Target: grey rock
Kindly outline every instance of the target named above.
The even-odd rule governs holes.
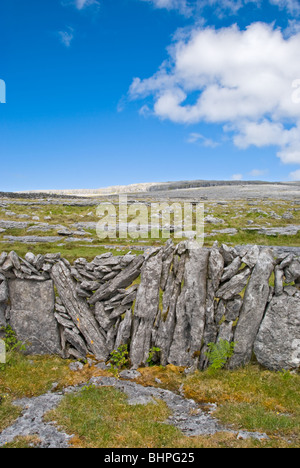
[[[60,402],[63,397],[63,394],[53,393],[50,392],[40,396],[32,398],[22,398],[24,399],[14,401],[14,405],[22,407],[23,409],[22,415],[10,426],[3,430],[0,435],[0,446],[4,446],[5,444],[13,441],[18,436],[24,436],[37,435],[40,440],[39,447],[42,448],[67,448],[69,440],[72,437],[61,431],[52,423],[44,420],[45,413],[55,408]]]
[[[299,298],[300,296],[300,292],[298,288],[290,285],[283,287],[283,292],[284,292],[290,296],[295,296]]]
[[[200,249],[196,242],[188,242],[189,250],[185,265],[184,280],[184,284],[178,299],[176,307],[176,321],[173,339],[168,360],[175,365],[183,366],[195,364],[199,359],[205,323],[207,284],[207,276],[209,253],[208,249]]]
[[[132,309],[128,309],[123,320],[121,322],[118,328],[117,334],[115,342],[114,348],[117,349],[122,345],[126,345],[129,344],[131,336],[131,331],[133,319]]]
[[[0,328],[2,327],[6,327],[7,323],[6,318],[6,309],[7,307],[5,303],[0,303]],[[2,332],[0,329],[0,338],[2,338]]]
[[[234,337],[236,344],[233,356],[230,361],[230,367],[233,368],[248,363],[251,358],[254,342],[263,317],[269,296],[269,280],[275,265],[275,261],[270,250],[265,250],[261,252],[246,289],[243,303],[236,329]]]
[[[215,322],[218,326],[219,325],[222,319],[225,318],[226,308],[226,301],[225,301],[222,299],[220,299],[217,305],[217,307],[215,313]]]
[[[58,261],[52,268],[51,275],[61,300],[72,320],[85,339],[87,346],[98,360],[105,360],[108,356],[104,338],[100,330],[96,320],[92,312],[84,298],[78,296],[76,292],[76,282],[72,277],[70,271],[62,261]]]
[[[1,267],[1,270],[4,274],[13,269],[14,266],[12,261],[11,257],[7,256],[4,262]]]
[[[284,269],[284,272],[287,284],[288,283],[290,283],[296,280],[300,277],[300,261],[295,259],[295,260],[292,261],[289,266]]]
[[[232,340],[233,336],[233,323],[232,321],[228,322],[229,321],[225,321],[220,325],[217,342],[221,340],[224,340],[229,342],[229,344]]]
[[[57,242],[61,240],[61,237],[55,236],[37,236],[31,235],[33,236],[4,236],[4,239],[8,242],[13,243],[18,242],[27,244],[44,243],[53,243]]]
[[[240,311],[243,303],[243,298],[239,295],[237,295],[231,300],[226,303],[226,307],[225,316],[227,321],[235,321],[239,316]]]
[[[300,364],[300,336],[299,332],[300,326],[300,315],[299,298],[283,294],[273,298],[267,309],[265,316],[262,322],[254,344],[254,352],[259,363],[265,367],[271,370],[279,371],[283,369],[290,370],[299,368]]]
[[[290,212],[285,212],[284,214],[283,212],[282,218],[284,219],[291,220],[289,219],[294,219],[294,217],[292,213]]]
[[[25,222],[10,221],[6,221],[0,220],[0,228],[7,229],[25,229],[28,227],[29,223]]]
[[[9,296],[8,295],[8,288],[7,283],[8,282],[4,281],[0,284],[0,303],[6,302],[7,301]]]
[[[119,373],[119,377],[126,379],[133,380],[140,377],[141,375],[141,373],[136,370],[132,369],[127,369],[125,370],[124,370]]]
[[[82,337],[77,333],[73,330],[68,329],[70,328],[65,328],[63,333],[65,341],[71,344],[78,351],[77,358],[84,359],[88,353],[87,347]]]
[[[54,315],[58,323],[64,327],[64,328],[68,328],[72,329],[74,328],[74,324],[71,320],[64,317],[60,314],[55,312]]]
[[[74,372],[82,370],[84,368],[84,364],[81,362],[79,361],[75,361],[77,362],[72,362],[69,366],[69,367],[71,371],[76,371]]]
[[[172,268],[169,273],[165,290],[163,294],[162,307],[163,308],[155,345],[155,346],[160,348],[160,352],[161,364],[167,366],[170,348],[173,338],[175,327],[176,309],[176,305],[178,297],[180,293],[181,288],[181,284],[178,284],[175,280],[175,276]]]
[[[37,270],[41,270],[42,267],[45,260],[45,259],[44,255],[40,254],[38,254],[35,259],[34,263],[33,264]]]
[[[226,222],[223,219],[219,218],[209,215],[204,218],[204,220],[205,222],[211,224],[223,224]]]
[[[54,293],[53,282],[50,280],[41,282],[22,280],[9,280],[9,293],[11,305],[10,314],[10,324],[15,331],[19,340],[27,344],[26,353],[31,354],[59,354],[61,349],[57,322],[54,316]]]
[[[1,267],[7,258],[8,254],[6,252],[2,252],[0,255],[0,267]]]
[[[111,298],[118,289],[128,287],[139,275],[141,271],[141,268],[144,262],[145,258],[143,255],[141,255],[133,259],[131,263],[115,277],[110,281],[100,287],[89,300],[89,304],[95,304],[96,302]]]
[[[268,440],[269,438],[266,433],[253,432],[243,431],[239,431],[239,432],[237,435],[237,439],[240,440],[246,440],[250,439],[261,440]]]
[[[241,257],[236,257],[224,270],[221,280],[223,282],[224,282],[231,279],[231,278],[237,274],[241,266],[242,262],[243,261],[239,258]]]
[[[253,268],[256,264],[257,263],[260,251],[259,247],[257,246],[253,246],[247,251],[246,255],[242,258],[242,262],[244,263],[251,268]]]
[[[270,236],[284,235],[288,235],[293,236],[297,235],[300,230],[300,226],[298,225],[290,225],[286,226],[280,227],[264,228],[260,227],[250,228],[246,228],[242,230],[257,232],[259,234]]]
[[[233,277],[227,282],[222,285],[216,293],[216,297],[228,300],[232,299],[236,295],[240,293],[246,286],[251,273],[250,269],[246,267],[238,274]]]
[[[213,288],[215,292],[219,287],[223,272],[224,268],[224,259],[218,248],[213,247],[210,253],[208,267],[208,275],[212,282]]]
[[[100,327],[107,332],[114,322],[110,317],[110,312],[105,311],[104,304],[101,302],[97,302],[95,305],[94,315]]]
[[[282,269],[286,268],[287,267],[291,264],[294,259],[294,255],[292,253],[290,254],[284,254],[283,257],[282,261],[280,263],[279,268]],[[280,260],[281,260],[281,255],[280,258],[279,256]]]
[[[159,304],[159,293],[162,270],[162,258],[163,252],[161,249],[157,254],[147,259],[143,266],[141,274],[141,281],[137,293],[134,313],[133,334],[131,342],[130,357],[133,368],[141,365],[141,363],[146,363],[151,345],[151,332],[153,324],[158,312]]]
[[[275,268],[275,269],[274,291],[276,296],[279,296],[283,294],[283,283],[284,273],[277,265]]]
[[[222,244],[220,250],[221,254],[223,255],[224,261],[226,266],[233,262],[233,261],[238,255],[237,251],[232,247],[230,247],[224,244]]]

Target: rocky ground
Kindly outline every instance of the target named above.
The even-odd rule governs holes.
[[[136,383],[132,380],[140,374],[136,371],[123,371],[123,378],[119,379],[112,377],[94,377],[86,384],[66,388],[59,392],[51,391],[37,397],[20,399],[15,401],[15,405],[23,408],[22,415],[10,426],[0,433],[0,447],[12,442],[17,437],[27,437],[33,435],[39,437],[39,448],[68,448],[73,435],[67,434],[51,421],[45,421],[44,415],[60,403],[65,394],[72,392],[78,392],[87,385],[115,387],[127,395],[129,405],[145,405],[158,399],[162,399],[173,413],[164,424],[170,424],[181,430],[184,435],[191,436],[214,434],[218,432],[230,432],[235,434],[238,439],[254,438],[260,440],[269,438],[265,433],[243,431],[237,432],[220,424],[212,415],[216,405],[206,405],[206,412],[193,400],[164,389],[152,387],[145,387]]]
[[[129,234],[126,239],[122,239],[110,237],[100,240],[97,235],[96,228],[100,219],[97,215],[97,207],[108,200],[114,211],[109,220],[116,229],[127,229],[128,225],[120,222],[118,218],[120,207],[117,195],[98,196],[91,198],[52,194],[0,194],[0,245],[7,250],[11,247],[18,252],[22,245],[36,246],[46,252],[46,245],[52,245],[52,251],[71,250],[75,252],[76,248],[83,247],[87,250],[103,249],[115,247],[118,249],[145,250],[148,245],[160,245],[166,241],[162,236],[162,228],[169,230],[171,237],[176,237],[175,241],[181,241],[188,233],[183,232],[183,227],[174,220],[174,216],[164,206],[155,219],[160,225],[160,238],[151,238],[149,225],[154,203],[165,201],[170,208],[176,199],[179,203],[192,202],[194,213],[198,202],[203,204],[205,225],[204,229],[205,245],[211,246],[215,240],[233,245],[255,244],[273,246],[300,247],[300,184],[254,184],[228,183],[224,185],[210,182],[203,186],[190,187],[191,182],[165,185],[151,185],[147,191],[128,192],[128,210],[134,208],[134,201],[142,202],[148,212],[148,218],[140,227],[135,239]],[[128,222],[134,223],[134,214],[128,215]],[[74,255],[78,257],[77,251]]]

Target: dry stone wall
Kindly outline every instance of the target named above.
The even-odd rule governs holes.
[[[235,351],[228,364],[231,369],[246,364],[255,356],[259,363],[272,370],[299,369],[300,362],[300,260],[293,254],[285,254],[275,257],[271,249],[254,246],[247,246],[237,249],[215,243],[212,249],[200,248],[193,241],[184,241],[175,246],[170,239],[162,248],[153,248],[138,256],[130,254],[114,256],[110,253],[99,255],[90,262],[83,258],[76,259],[72,265],[58,254],[34,255],[30,252],[22,259],[14,252],[0,254],[0,326],[11,325],[20,340],[27,343],[27,352],[33,354],[58,354],[65,358],[83,358],[90,354],[100,361],[108,361],[111,351],[126,343],[130,351],[130,360],[133,368],[145,365],[152,347],[160,348],[154,358],[162,365],[172,364],[197,369],[205,369],[208,365],[206,352],[210,343],[216,343],[221,339],[235,343]]]

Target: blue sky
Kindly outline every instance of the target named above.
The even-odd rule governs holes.
[[[0,9],[0,36],[1,40],[0,77],[6,84],[6,103],[0,103],[0,121],[1,191],[39,189],[99,188],[111,185],[189,179],[300,180],[300,4],[298,0],[193,0],[1,0]]]

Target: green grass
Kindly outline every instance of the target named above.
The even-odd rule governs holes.
[[[293,202],[274,200],[258,200],[249,202],[245,200],[231,200],[224,206],[212,201],[205,202],[205,216],[209,214],[224,220],[225,224],[217,225],[207,224],[204,231],[209,234],[214,230],[229,228],[235,228],[239,232],[233,236],[219,234],[205,239],[205,246],[211,246],[215,240],[232,245],[241,244],[276,245],[300,246],[300,233],[295,236],[272,236],[262,235],[245,229],[253,227],[246,223],[250,220],[262,227],[271,227],[286,226],[292,224],[300,224],[300,216],[299,205]],[[28,206],[20,205],[11,205],[6,208],[18,214],[28,214],[31,218],[26,222],[33,223],[31,217],[35,214],[40,217],[40,222],[45,222],[44,217],[51,216],[50,224],[60,224],[74,230],[73,224],[80,222],[96,222],[100,220],[96,215],[96,207],[85,207],[50,204],[45,206],[41,205]],[[141,239],[127,239],[105,239],[102,243],[97,239],[94,243],[95,245],[109,243],[113,245],[121,244],[128,246],[138,244]],[[11,229],[0,235],[0,241],[7,235],[26,235],[35,233],[27,233],[26,229]],[[161,245],[167,240],[161,237],[157,239],[142,239],[147,245]],[[274,219],[272,211],[281,216],[290,209],[294,219]],[[57,231],[44,232],[36,231],[38,236],[57,235]],[[0,215],[0,219],[22,221],[15,217],[4,216],[6,209]],[[114,204],[117,215],[119,210],[118,203]],[[88,229],[91,234],[96,237],[95,231]],[[177,244],[181,239],[174,239]],[[260,209],[263,213],[255,212]],[[171,224],[173,218],[171,213]],[[92,216],[87,215],[92,212]]]
[[[54,419],[67,431],[71,430],[77,436],[72,444],[86,448],[126,448],[169,447],[180,434],[174,427],[162,424],[170,414],[166,404],[161,401],[144,405],[128,406],[127,397],[117,389],[109,387],[98,388],[92,387],[87,387],[79,393],[67,395],[57,409],[48,414],[48,419]]]
[[[15,242],[17,243],[7,243],[1,244],[1,252],[5,251],[8,252],[14,250],[19,256],[24,258],[27,252],[31,252],[35,254],[57,253],[61,253],[61,256],[72,262],[76,259],[80,257],[86,258],[88,261],[92,261],[96,256],[109,251],[113,253],[113,255],[122,255],[126,253],[130,250],[134,254],[141,254],[140,251],[133,250],[128,247],[124,249],[120,250],[117,245],[112,245],[112,247],[108,249],[100,244],[92,246],[88,245],[84,247],[80,242],[61,245],[45,243],[33,244],[25,244]]]
[[[271,372],[252,364],[234,371],[222,370],[211,372],[196,372],[190,375],[184,374],[184,369],[170,365],[166,367],[156,366],[140,369],[141,374],[138,383],[163,387],[176,392],[183,391],[187,398],[192,398],[205,409],[208,403],[217,403],[217,410],[213,415],[236,432],[242,430],[266,432],[270,440],[261,441],[249,440],[245,441],[237,440],[236,435],[229,433],[220,433],[210,436],[186,437],[177,429],[164,423],[170,414],[166,404],[160,401],[155,404],[128,406],[126,397],[119,391],[111,387],[96,388],[87,384],[80,392],[66,395],[56,409],[47,414],[47,420],[55,420],[68,434],[76,434],[71,443],[75,447],[107,447],[112,448],[141,447],[159,448],[232,447],[236,448],[257,447],[281,447],[292,448],[300,446],[300,401],[299,397],[300,375],[287,372]],[[50,390],[54,381],[58,383],[58,389],[80,383],[88,383],[91,377],[97,375],[105,375],[104,371],[85,365],[81,371],[74,372],[69,369],[69,361],[53,356],[24,356],[15,352],[9,364],[0,371],[0,431],[11,424],[20,415],[20,409],[12,404],[13,400],[26,396],[31,397],[39,395]],[[11,448],[32,447],[38,442],[33,437],[17,439],[5,447]]]

